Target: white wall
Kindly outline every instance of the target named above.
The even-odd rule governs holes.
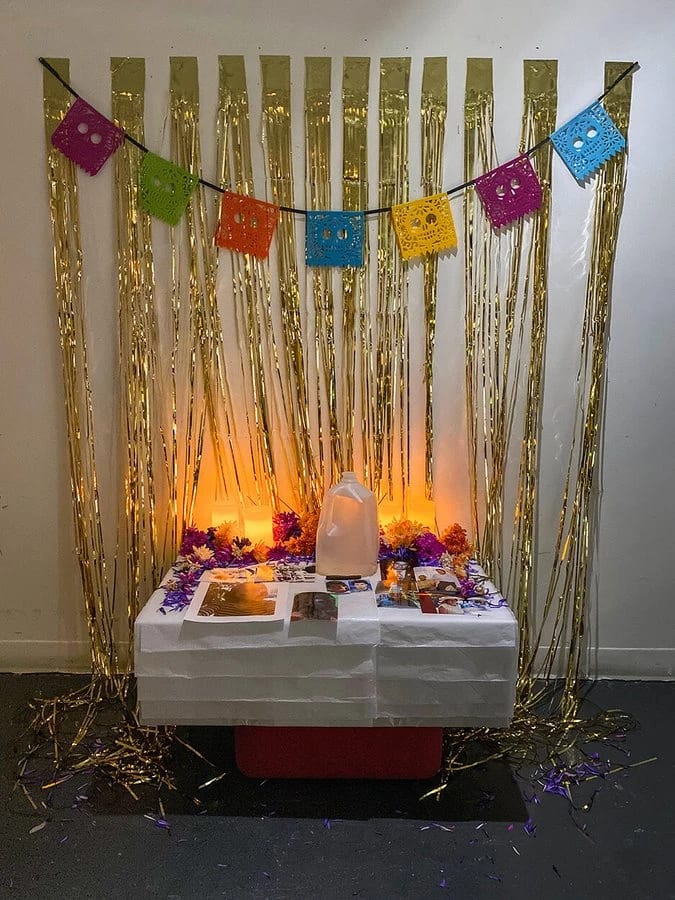
[[[462,105],[466,57],[494,57],[497,147],[503,160],[515,151],[521,111],[523,58],[559,59],[559,121],[569,118],[600,92],[604,60],[639,60],[642,68],[634,80],[628,187],[616,269],[610,347],[602,505],[594,580],[594,635],[600,674],[669,677],[675,669],[674,575],[671,563],[675,528],[675,380],[671,363],[675,326],[672,224],[675,195],[672,158],[675,15],[671,0],[570,0],[563,4],[516,0],[508,5],[484,0],[399,2],[282,0],[272,3],[154,0],[144,2],[6,0],[0,11],[0,100],[3,126],[0,215],[1,302],[0,341],[0,670],[86,669],[87,646],[73,542],[44,162],[41,55],[71,58],[71,79],[94,105],[109,110],[109,56],[144,56],[147,68],[146,143],[168,156],[165,128],[169,55],[199,56],[205,169],[215,172],[211,110],[215,110],[218,53],[244,53],[250,80],[258,76],[258,53],[290,53],[299,85],[305,55],[333,55],[338,78],[342,55],[370,55],[376,73],[378,56],[409,55],[413,60],[412,90],[419,90],[423,56],[440,55],[449,58],[449,122],[446,158],[447,184],[460,181]],[[551,271],[551,307],[542,470],[544,538],[556,517],[572,407],[577,339],[583,295],[590,191],[578,188],[556,160]],[[95,179],[80,178],[92,375],[104,492],[113,475],[109,441],[116,400],[110,389],[116,354],[114,241],[110,166]],[[461,422],[449,421],[462,407],[460,394],[442,399],[441,438],[447,450],[438,484],[442,519],[466,519],[465,483],[456,496],[466,458]],[[448,300],[439,313],[439,341],[457,349],[439,365],[450,383],[461,384],[462,257],[444,262],[443,291]]]

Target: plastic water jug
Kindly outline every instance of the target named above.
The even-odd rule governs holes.
[[[341,481],[329,489],[325,496],[319,519],[316,547],[316,572],[323,575],[368,576],[376,572],[379,547],[379,531],[376,499],[373,493],[360,483],[354,472],[344,472]]]

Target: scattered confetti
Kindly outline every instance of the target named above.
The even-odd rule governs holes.
[[[552,868],[556,875],[560,878],[562,877],[559,872],[556,866],[552,864]]]
[[[47,825],[47,821],[43,821],[39,824],[34,826],[30,829],[29,834],[32,834],[37,832],[41,830]]]
[[[331,829],[331,823],[330,819],[326,818],[324,818],[323,823],[324,828],[325,828],[329,830]]]
[[[438,823],[431,823],[426,825],[419,828],[420,831],[424,831],[429,830],[435,828],[447,832],[451,832],[455,830],[455,826],[445,826]]]
[[[531,818],[529,818],[523,826],[524,831],[531,836],[536,836],[536,826]]]

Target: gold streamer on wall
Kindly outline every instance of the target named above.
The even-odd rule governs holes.
[[[584,411],[576,422],[570,453],[553,562],[537,645],[549,615],[554,612],[552,636],[541,668],[546,678],[550,677],[560,650],[569,642],[564,670],[565,678],[560,714],[564,719],[578,715],[579,689],[587,612],[588,571],[598,497],[595,487],[595,477],[598,468],[604,410],[608,339],[611,305],[612,274],[624,197],[627,157],[622,152],[604,164],[596,176],[590,266],[587,280],[578,377],[579,394],[577,407]],[[632,79],[629,75],[603,100],[606,111],[627,137],[630,114]],[[605,63],[605,87],[611,84],[631,63]],[[534,671],[534,647],[526,671],[528,675]]]
[[[168,546],[165,539],[172,529],[158,526],[158,513],[166,504],[158,506],[158,467],[161,473],[162,458],[155,455],[161,446],[160,426],[162,422],[160,386],[158,327],[156,316],[150,218],[139,206],[138,183],[141,153],[126,141],[114,157],[116,235],[118,271],[121,424],[123,439],[123,500],[118,528],[118,557],[126,559],[126,584],[128,647],[127,670],[132,667],[134,622],[141,607],[175,557],[176,546]],[[143,59],[113,58],[111,62],[111,116],[119,126],[143,143],[144,136],[145,63]]]
[[[308,396],[305,369],[294,221],[292,214],[282,213],[276,236],[279,294],[284,349],[282,371],[285,375],[284,393],[290,400],[291,439],[295,466],[294,481],[297,487],[301,511],[318,507],[322,493],[322,487],[315,463],[308,408]],[[294,207],[291,125],[290,58],[286,56],[261,56],[263,133],[272,201],[281,206]]]
[[[252,417],[271,497],[276,508],[278,500],[277,469],[272,443],[273,421],[283,432],[280,449],[282,457],[288,444],[288,428],[283,410],[283,400],[279,403],[274,387],[274,375],[280,383],[280,372],[272,319],[269,271],[266,263],[251,254],[229,253],[240,357],[246,391],[253,405]],[[249,110],[244,58],[240,56],[220,56],[219,61],[220,82],[217,133],[220,183],[231,190],[250,196],[256,196],[251,153]]]
[[[487,442],[492,432],[487,421],[491,408],[488,393],[492,384],[488,377],[488,369],[492,363],[492,343],[487,339],[492,301],[496,291],[493,246],[496,238],[473,190],[469,189],[464,194],[465,314],[467,428],[469,455],[469,476],[473,534],[482,559],[492,575],[489,554],[485,553],[483,534],[486,523],[490,521],[489,505],[486,501],[486,483],[488,479]],[[465,95],[464,178],[469,180],[493,168],[495,157],[493,142],[493,87],[491,59],[471,58],[467,60]]]
[[[433,57],[424,59],[421,111],[422,192],[424,196],[432,196],[443,191],[444,160],[443,156],[447,107],[447,59],[443,57]],[[423,261],[424,272],[425,348],[424,378],[425,388],[425,494],[428,500],[433,498],[433,368],[438,280],[438,255],[432,254],[425,257]]]
[[[340,429],[344,439],[343,451],[345,467],[350,471],[354,466],[354,449],[358,385],[360,404],[361,456],[365,483],[373,487],[375,419],[374,390],[374,341],[370,303],[370,250],[367,222],[364,234],[364,260],[361,269],[349,268],[343,272],[342,283],[343,316],[342,327],[342,372],[341,395],[338,399],[340,411]],[[344,61],[342,90],[343,104],[343,167],[342,202],[344,210],[362,210],[369,207],[367,140],[370,58],[346,57]]]
[[[209,222],[204,187],[199,185],[186,209],[184,233],[172,231],[172,266],[173,278],[172,301],[174,340],[172,373],[175,379],[182,352],[187,356],[185,370],[179,373],[173,389],[188,399],[184,423],[177,430],[185,442],[180,458],[182,510],[181,527],[192,521],[203,451],[207,413],[220,478],[227,494],[235,485],[240,499],[245,495],[258,499],[263,483],[260,458],[249,427],[246,451],[240,450],[228,378],[216,292],[217,254],[213,239],[213,226]],[[191,57],[173,57],[170,62],[171,82],[171,141],[172,159],[178,165],[192,172],[202,172],[199,133],[199,94],[197,60]],[[187,297],[187,323],[181,309],[185,292]],[[187,293],[184,287],[184,269],[187,269]]]
[[[76,171],[73,163],[51,145],[51,136],[70,106],[72,97],[46,69],[43,76],[44,118],[46,136],[48,188],[54,252],[55,285],[65,398],[66,427],[76,549],[80,571],[90,645],[92,675],[108,677],[118,669],[113,626],[113,599],[108,585],[95,454],[91,387],[88,372],[84,312],[83,269]],[[67,81],[69,77],[69,60],[51,58],[49,62]]]
[[[400,492],[404,510],[408,483],[409,400],[408,392],[409,358],[407,313],[407,265],[398,253],[391,217],[383,214],[378,219],[377,340],[376,367],[376,388],[375,482],[390,499],[394,499],[396,474],[400,477]],[[380,105],[379,182],[378,207],[387,207],[409,201],[408,153],[409,90],[410,58],[383,58],[380,63]],[[400,452],[395,460],[395,444]]]
[[[315,323],[315,348],[317,379],[317,402],[319,437],[319,457],[322,470],[332,484],[337,482],[344,468],[340,432],[337,413],[337,390],[334,320],[333,272],[329,267],[315,267],[311,273]],[[306,57],[305,62],[305,132],[306,154],[306,206],[313,210],[331,210],[330,176],[331,172],[331,123],[330,114],[331,92],[331,59],[327,57]],[[324,468],[324,443],[326,437],[330,454],[326,468]]]
[[[524,424],[511,556],[509,587],[513,583],[515,587],[511,593],[519,625],[519,672],[523,672],[531,653],[531,627],[533,596],[534,545],[539,471],[539,438],[541,423],[548,298],[548,271],[551,195],[551,142],[546,142],[537,152],[535,163],[543,194],[541,207],[533,215],[533,236],[524,281],[525,301],[531,311],[529,362],[525,395]],[[524,78],[525,98],[522,150],[539,142],[555,130],[557,102],[557,61],[537,60],[524,62]],[[529,690],[530,683],[527,679],[520,682],[521,697]]]

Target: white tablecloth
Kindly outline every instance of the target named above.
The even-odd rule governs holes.
[[[396,725],[504,727],[510,722],[514,705],[517,662],[517,622],[508,606],[484,610],[470,609],[455,615],[429,615],[414,609],[377,608],[372,592],[340,597],[338,626],[329,637],[288,634],[293,593],[308,589],[308,585],[280,585],[277,602],[284,608],[284,619],[275,623],[219,623],[186,621],[184,612],[160,612],[165,593],[156,590],[138,617],[135,632],[135,661],[141,717],[144,724],[177,724],[351,726]]]

